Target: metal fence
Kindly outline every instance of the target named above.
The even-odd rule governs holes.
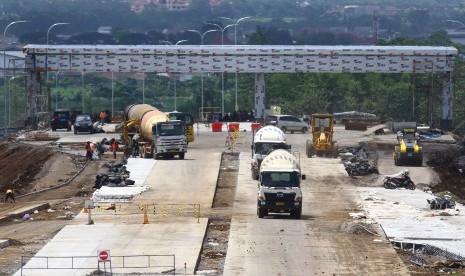
[[[40,256],[21,256],[20,274],[23,275],[23,271],[30,270],[97,270],[101,271],[102,265],[97,256],[74,256],[62,257]],[[176,270],[175,267],[175,255],[138,255],[116,256],[112,255],[110,260],[103,263],[106,271],[107,263],[111,273],[112,269],[149,269],[151,270],[146,272],[169,274],[175,275]]]

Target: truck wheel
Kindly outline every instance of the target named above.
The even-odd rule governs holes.
[[[251,173],[251,177],[253,180],[257,180],[257,176],[253,171],[252,169]]]
[[[313,152],[312,145],[313,147],[312,141],[309,141],[309,139],[306,143],[306,154],[308,158],[311,158],[313,154]]]
[[[305,127],[303,127],[301,131],[303,132],[301,133],[306,133],[308,129]]]
[[[337,143],[334,143],[333,146],[333,150],[332,157],[334,158],[338,158],[339,156],[338,146]]]
[[[300,206],[300,208],[292,210],[291,209],[290,215],[295,218],[298,219],[302,218],[301,217],[302,212],[302,208]]]
[[[77,134],[77,130],[75,128],[74,130],[74,134],[76,135]]]
[[[179,156],[180,159],[183,160],[185,156],[185,153],[180,153]]]
[[[400,160],[400,156],[399,147],[397,146],[395,147],[394,158],[394,163],[396,166],[400,166],[401,164]]]
[[[145,147],[142,147],[141,158],[145,159],[146,158],[146,154]]]
[[[263,216],[268,216],[268,210],[263,208],[257,208],[258,217],[261,218],[265,217]]]

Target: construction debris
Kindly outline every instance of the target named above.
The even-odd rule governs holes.
[[[369,154],[367,149],[367,145],[364,144],[358,147],[346,147],[339,150],[341,158],[345,166],[347,173],[351,176],[362,176],[372,174],[379,174],[377,167],[371,164],[370,165]]]
[[[126,168],[127,160],[123,159],[122,160],[107,162],[104,166],[108,168],[109,173],[99,173],[96,177],[95,184],[93,188],[99,189],[103,186],[114,187],[124,187],[128,185],[134,185],[135,182],[128,177],[130,173]]]
[[[455,202],[449,199],[442,198],[436,197],[436,198],[431,200],[427,199],[428,204],[429,204],[431,209],[440,210],[448,208],[454,209],[455,207]]]

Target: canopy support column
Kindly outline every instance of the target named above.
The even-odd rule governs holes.
[[[255,76],[255,107],[254,114],[255,118],[256,118],[262,122],[264,121],[265,115],[265,77],[264,73],[256,73]]]
[[[32,127],[33,130],[36,130],[38,127],[39,112],[41,112],[39,102],[40,104],[41,88],[41,77],[40,72],[33,71],[29,71],[27,78],[28,78],[27,83],[29,84],[27,88],[27,125]]]
[[[442,96],[442,104],[441,125],[441,129],[448,130],[452,128],[453,124],[452,125],[453,101],[453,91],[452,72],[447,72],[443,75]]]

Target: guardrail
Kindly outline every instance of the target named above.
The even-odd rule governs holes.
[[[40,256],[25,255],[21,256],[20,275],[23,275],[23,271],[28,270],[100,270],[100,263],[97,256],[74,256],[62,257]],[[111,262],[108,260],[111,269],[132,269],[130,268],[147,269],[152,268],[158,271],[147,271],[151,273],[164,274],[168,275],[169,274],[175,275],[176,269],[175,255],[138,255],[116,256],[111,255]]]

